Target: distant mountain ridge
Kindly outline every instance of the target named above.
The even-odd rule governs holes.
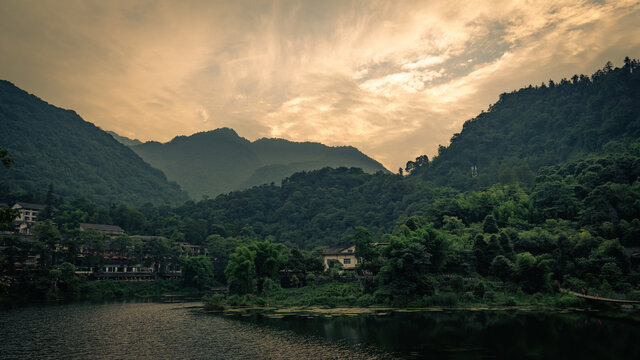
[[[113,131],[106,130],[108,131],[104,131],[109,134],[115,139],[122,144],[130,147],[133,146],[142,144],[143,142],[137,139],[132,139],[122,136],[119,135]]]
[[[294,142],[282,139],[272,139],[264,138],[252,142],[238,135],[232,128],[221,128],[215,130],[197,133],[190,136],[177,136],[168,143],[150,142],[130,147],[151,165],[164,171],[170,180],[178,182],[192,197],[213,196],[262,184],[277,183],[296,172],[331,167],[358,167],[369,173],[387,170],[378,162],[351,146],[330,147],[319,143],[307,142]]]
[[[75,111],[58,108],[20,89],[8,81],[0,80],[0,147],[8,149],[10,155],[15,161],[10,168],[0,174],[0,193],[4,196],[17,196],[21,193],[43,195],[52,183],[55,195],[67,198],[84,197],[102,206],[118,203],[141,205],[147,202],[158,204],[178,205],[189,199],[177,184],[168,182],[164,174],[143,161],[137,154],[94,125],[85,121]]]

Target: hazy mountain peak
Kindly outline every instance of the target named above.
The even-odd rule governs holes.
[[[124,145],[129,146],[129,147],[141,144],[143,142],[137,139],[131,139],[127,137],[123,136],[120,135],[113,131],[106,130],[105,132],[111,135],[114,139],[118,141]]]
[[[213,196],[235,190],[239,190],[261,184],[274,182],[278,183],[283,179],[299,171],[319,169],[325,167],[358,167],[367,172],[387,171],[382,165],[351,146],[330,147],[316,142],[298,142],[277,138],[262,138],[252,142],[237,134],[235,130],[228,128],[220,128],[214,130],[196,133],[189,136],[178,136],[166,144],[146,143],[132,148],[149,163],[163,170],[171,180],[178,182],[193,196],[197,198],[203,195]]]

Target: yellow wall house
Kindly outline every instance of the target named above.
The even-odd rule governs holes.
[[[342,265],[344,269],[354,269],[358,262],[355,253],[355,244],[345,248],[324,249],[322,253],[325,270],[329,269],[329,263],[331,260],[335,260],[339,261]]]
[[[45,210],[46,205],[21,202],[16,202],[12,208],[19,211],[19,216],[14,220],[14,224],[18,232],[22,234],[30,234],[30,229],[36,222],[41,211]]]

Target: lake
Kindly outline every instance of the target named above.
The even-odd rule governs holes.
[[[568,313],[525,311],[464,311],[392,312],[381,315],[336,316],[330,317],[291,315],[280,317],[254,314],[217,315],[200,313],[199,303],[115,303],[111,304],[75,304],[17,308],[0,311],[0,359],[107,359],[119,358],[136,359],[357,359],[418,358],[440,359],[522,358],[535,359],[563,358],[580,359],[640,359],[640,324],[598,317],[588,313]]]

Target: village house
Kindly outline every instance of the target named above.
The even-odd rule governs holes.
[[[115,225],[84,223],[80,223],[78,228],[82,231],[92,230],[105,234],[104,248],[99,250],[80,246],[74,259],[69,260],[76,266],[76,274],[94,280],[104,280],[108,279],[129,281],[152,280],[161,277],[167,279],[177,279],[182,277],[182,270],[178,261],[163,262],[160,269],[156,268],[159,264],[140,264],[151,255],[146,253],[135,256],[131,253],[132,248],[130,244],[126,252],[113,242],[119,235],[126,235],[125,231],[119,226]],[[25,230],[35,223],[40,212],[47,207],[43,205],[24,203],[18,203],[11,208],[20,210],[20,216],[15,223],[26,224]],[[196,256],[201,255],[208,256],[207,248],[199,245],[195,245],[183,242],[177,244],[179,250],[178,254],[184,256]],[[29,251],[24,260],[14,265],[16,269],[21,270],[28,268],[37,268],[40,256],[37,252]],[[129,238],[139,240],[143,245],[154,239],[163,240],[172,243],[169,239],[159,236],[134,235]],[[24,244],[34,240],[33,236],[24,231],[18,234]],[[54,252],[67,251],[66,247],[59,245]],[[0,241],[0,251],[5,251],[6,245]],[[8,207],[5,203],[0,206]]]
[[[353,245],[343,248],[336,248],[324,249],[322,253],[323,261],[325,268],[325,270],[329,269],[329,263],[332,261],[337,261],[342,265],[344,269],[355,269],[358,260],[355,255],[355,245]]]
[[[92,275],[92,278],[96,280],[113,280],[136,281],[152,280],[156,279],[157,275],[151,268],[139,264],[129,263],[116,263],[110,262],[102,265],[99,272],[94,273],[91,271],[86,275]]]
[[[324,249],[322,253],[323,260],[325,271],[329,269],[329,263],[332,261],[338,261],[343,267],[343,269],[355,269],[356,265],[361,261],[355,255],[355,245],[351,245],[344,248],[334,248]],[[389,242],[375,242],[370,244],[373,247],[384,246],[389,245]]]
[[[17,233],[22,234],[31,234],[31,228],[36,222],[40,214],[40,212],[45,210],[46,205],[40,204],[21,202],[16,202],[11,209],[18,210],[19,214],[17,218],[14,221],[14,225]]]

